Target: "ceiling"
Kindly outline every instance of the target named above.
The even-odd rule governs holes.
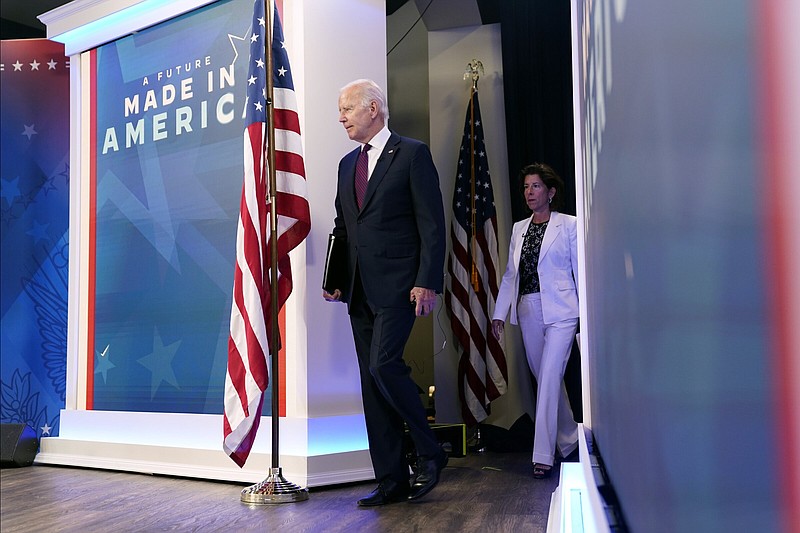
[[[43,31],[45,30],[45,26],[38,20],[37,16],[62,5],[69,3],[70,0],[3,0],[0,9],[0,18]],[[386,0],[387,15],[391,14],[407,2],[409,0]]]
[[[69,0],[3,0],[0,9],[0,17],[6,20],[42,31],[45,31],[45,26],[38,20],[37,16],[65,4],[69,3]]]
[[[484,23],[496,22],[488,19],[494,18],[491,12],[493,0],[473,0],[466,2],[462,0],[437,0],[434,5],[432,0],[414,0],[420,12],[424,14],[423,18],[428,30],[440,29],[464,25],[481,24],[481,16]],[[34,29],[33,35],[20,35],[18,37],[34,36],[38,32],[43,37],[46,29],[37,17],[42,14],[68,3],[71,0],[3,0],[0,6],[0,17],[4,22],[4,31],[6,20],[15,25],[21,25],[24,34],[25,27]],[[387,15],[391,15],[409,0],[386,0]],[[19,33],[20,27],[15,27],[15,33]]]

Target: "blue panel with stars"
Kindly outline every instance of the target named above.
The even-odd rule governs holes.
[[[2,354],[0,423],[26,423],[40,436],[58,436],[60,410],[65,407],[66,374],[69,187],[69,58],[65,57],[63,45],[43,39],[3,41],[0,58],[2,138],[2,152],[0,176],[1,281],[2,309]]]

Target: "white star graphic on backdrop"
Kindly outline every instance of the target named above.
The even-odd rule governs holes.
[[[57,63],[55,60],[51,59],[48,63],[47,61],[48,69],[49,70],[55,70],[56,68]]]
[[[21,71],[22,69],[22,63],[18,62],[20,61],[18,59],[14,64],[13,62],[14,70],[15,71]]]
[[[169,345],[164,345],[156,327],[154,334],[153,345],[153,352],[137,360],[140,364],[152,372],[151,383],[151,399],[154,397],[162,382],[166,382],[178,389],[180,389],[172,367],[172,361],[176,353],[180,346],[181,341],[177,341]]]
[[[46,423],[45,424],[45,425],[40,428],[42,433],[41,432],[42,436],[49,436],[52,428]]]
[[[38,61],[34,60],[34,61],[30,63],[31,68],[32,72],[34,70],[39,70],[39,66],[40,64]]]
[[[249,27],[242,37],[233,34],[227,33],[230,44],[234,51],[234,56],[231,62],[231,66],[235,64],[238,58],[239,54],[235,41],[240,41],[244,42],[247,38],[247,36],[250,32]]]
[[[25,128],[22,134],[28,137],[29,141],[33,135],[37,134],[39,133],[34,130],[34,126],[33,124],[29,126],[25,124],[24,128]]]

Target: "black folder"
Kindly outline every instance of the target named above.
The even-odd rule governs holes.
[[[337,237],[333,234],[329,234],[326,257],[323,276],[322,289],[331,294],[338,288],[343,294],[347,293],[349,288],[347,246],[347,240],[343,237]]]

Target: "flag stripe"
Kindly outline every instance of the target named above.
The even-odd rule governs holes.
[[[289,252],[302,242],[310,231],[310,212],[306,194],[305,172],[295,94],[278,14],[274,11],[273,36],[271,45],[273,64],[273,109],[276,190],[270,195],[265,153],[267,109],[266,96],[264,0],[254,0],[249,72],[246,103],[246,125],[243,138],[244,172],[236,248],[237,259],[235,267],[223,417],[223,448],[237,465],[243,466],[248,458],[258,430],[265,392],[270,382],[269,357],[279,355],[269,353],[276,332],[272,332],[272,290],[277,291],[278,311],[282,308],[292,291],[292,276]],[[277,287],[271,287],[271,267],[272,247],[269,218],[274,206],[277,217]],[[273,195],[276,206],[270,205]]]

